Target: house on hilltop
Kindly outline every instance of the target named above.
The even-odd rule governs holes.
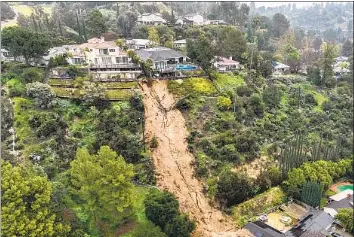
[[[283,64],[282,63],[273,61],[272,63],[273,71],[274,74],[283,74],[289,72],[290,68],[290,66]]]
[[[143,60],[145,61],[149,59],[152,61],[153,65],[152,67],[153,69],[162,71],[162,70],[170,68],[174,68],[177,64],[181,64],[186,62],[187,58],[188,57],[179,52],[175,50],[169,48],[163,47],[153,47],[155,48],[143,49],[136,51],[137,55]]]
[[[217,71],[222,73],[231,72],[237,70],[241,68],[239,62],[233,60],[232,57],[228,58],[223,57],[215,56],[213,60],[212,59],[212,63],[214,67]]]
[[[146,25],[153,25],[166,24],[167,21],[164,19],[163,19],[161,14],[157,13],[144,13],[139,16],[138,15],[137,23],[143,24]]]
[[[195,25],[203,25],[205,22],[204,17],[202,15],[198,14],[188,14],[184,16],[177,19],[176,24],[185,25],[185,24],[190,25],[190,24]]]

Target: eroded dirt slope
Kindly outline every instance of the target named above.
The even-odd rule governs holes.
[[[197,223],[197,232],[202,236],[248,236],[246,231],[238,232],[234,229],[235,225],[230,218],[225,216],[216,208],[211,206],[202,192],[203,187],[202,183],[193,176],[193,168],[190,163],[194,160],[193,156],[187,149],[187,145],[186,138],[188,134],[184,118],[179,110],[172,108],[175,102],[172,94],[168,93],[167,85],[167,81],[154,81],[150,88],[145,82],[140,85],[143,92],[143,100],[145,108],[145,130],[147,142],[155,135],[158,142],[158,147],[153,150],[153,158],[157,175],[157,186],[162,189],[174,193],[179,201],[181,211],[190,215]]]

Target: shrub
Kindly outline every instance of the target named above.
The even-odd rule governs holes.
[[[139,224],[133,232],[132,235],[134,237],[167,237],[165,233],[163,233],[159,227],[150,222],[145,223]]]
[[[268,107],[271,108],[275,108],[279,106],[281,100],[282,94],[281,90],[277,86],[273,85],[268,87],[263,91],[263,100]]]
[[[11,97],[20,97],[25,95],[26,93],[26,88],[24,84],[19,81],[21,80],[17,79],[10,79],[12,80],[8,81],[9,95]]]
[[[242,86],[244,85],[237,87],[237,95],[241,96],[241,97],[245,96],[248,97],[252,95],[253,91],[253,89],[248,87],[249,86]]]
[[[164,231],[166,224],[176,216],[180,213],[178,212],[179,204],[174,195],[168,192],[161,192],[156,190],[152,190],[147,196],[144,202],[145,206],[145,213],[147,218],[153,223],[158,226]]]
[[[29,98],[34,98],[36,106],[40,108],[51,108],[52,106],[53,101],[56,95],[54,93],[49,85],[38,82],[33,82],[35,83],[30,83],[26,85],[26,90],[27,96],[31,97]]]
[[[150,144],[150,148],[152,148],[153,149],[158,147],[158,141],[156,137],[157,136],[154,136],[151,141]]]
[[[21,75],[21,77],[24,83],[41,82],[42,82],[42,75],[41,70],[37,68],[32,67],[30,68],[25,69]]]
[[[217,101],[218,108],[221,110],[227,110],[231,108],[232,102],[230,98],[223,96],[218,96]]]
[[[181,215],[177,216],[168,222],[165,229],[165,233],[170,237],[189,237],[191,233],[195,228],[195,222],[193,222],[185,215]]]
[[[317,106],[318,104],[313,94],[308,93],[308,94],[305,95],[305,103],[312,105]]]
[[[227,171],[222,173],[219,179],[217,186],[217,190],[216,197],[221,203],[227,207],[230,207],[240,203],[254,196],[254,186],[250,178],[243,174],[239,174],[231,171]]]

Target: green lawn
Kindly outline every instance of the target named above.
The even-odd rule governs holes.
[[[244,80],[241,76],[237,76],[228,74],[224,74],[218,73],[220,74],[217,74],[216,82],[220,89],[236,89],[236,87],[243,85],[245,85],[245,81]]]

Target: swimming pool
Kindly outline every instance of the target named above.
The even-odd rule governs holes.
[[[346,185],[339,186],[338,185],[337,190],[341,192],[347,190],[347,189],[352,190],[353,190],[353,184],[344,184]]]
[[[195,70],[197,67],[193,65],[185,65],[181,64],[176,66],[176,70]]]

